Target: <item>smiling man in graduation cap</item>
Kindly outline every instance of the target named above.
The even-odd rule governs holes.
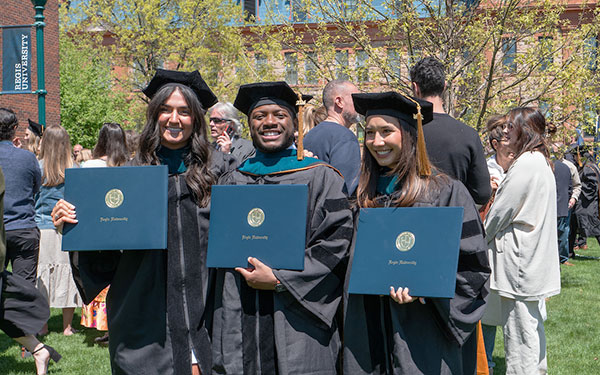
[[[313,158],[298,159],[293,143],[298,114],[296,104],[299,96],[284,82],[266,82],[241,86],[234,106],[247,115],[253,143],[256,149],[256,156],[246,161],[222,183],[239,185],[248,184],[308,184],[307,234],[303,271],[272,269],[254,257],[247,260],[254,268],[218,269],[216,273],[216,285],[212,331],[214,373],[233,374],[335,374],[340,345],[336,313],[341,300],[348,255],[348,247],[353,234],[352,215],[346,198],[342,191],[344,181],[340,174],[330,166]]]

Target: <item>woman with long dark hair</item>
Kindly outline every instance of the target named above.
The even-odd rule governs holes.
[[[380,207],[434,207],[453,206],[464,207],[464,213],[454,299],[416,298],[403,286],[391,285],[389,296],[381,296],[352,294],[347,297],[344,325],[344,372],[352,374],[460,374],[466,368],[474,368],[475,352],[464,362],[461,347],[473,332],[484,310],[489,270],[481,222],[473,201],[465,186],[436,170],[428,161],[421,125],[413,116],[423,116],[424,124],[432,119],[432,104],[393,92],[384,93],[352,95],[357,112],[366,116],[364,151],[357,195],[357,208]],[[435,237],[435,228],[431,228],[431,235]]]
[[[36,222],[40,231],[40,251],[38,259],[37,276],[37,287],[46,297],[51,308],[62,308],[63,320],[63,334],[69,336],[73,334],[72,322],[75,308],[82,305],[81,300],[73,280],[68,253],[61,252],[62,235],[57,231],[52,222],[51,212],[57,201],[64,197],[64,186],[65,170],[74,166],[68,132],[63,127],[54,125],[47,128],[43,135],[40,152],[40,165],[42,172],[42,185],[36,199]],[[47,323],[40,333],[45,335],[48,331]]]
[[[88,301],[97,293],[110,283],[111,287],[107,297],[110,335],[109,348],[113,374],[136,373],[151,374],[210,374],[212,365],[211,347],[203,317],[207,290],[208,274],[205,264],[209,217],[210,189],[220,175],[230,168],[232,160],[220,152],[212,152],[206,133],[205,110],[218,101],[197,72],[190,73],[159,70],[144,92],[150,99],[147,110],[147,121],[140,138],[140,145],[132,165],[167,165],[169,169],[167,250],[92,252],[81,252],[76,263],[80,272],[80,282],[84,300]],[[67,202],[61,201],[53,213],[56,225],[76,222],[75,208]]]
[[[501,321],[503,327],[507,374],[543,374],[547,373],[546,342],[543,322],[546,316],[544,299],[560,293],[560,279],[557,234],[556,185],[547,147],[543,136],[546,125],[544,116],[534,108],[515,108],[507,114],[504,132],[509,147],[515,155],[498,190],[485,222],[486,234],[492,271],[490,282],[490,291],[500,299]]]

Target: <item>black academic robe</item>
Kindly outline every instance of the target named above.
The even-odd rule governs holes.
[[[50,310],[47,301],[35,286],[29,281],[18,275],[15,275],[5,269],[6,240],[3,216],[3,201],[5,189],[4,175],[0,167],[0,329],[10,337],[15,338],[37,334],[42,328],[47,321],[50,315]]]
[[[409,375],[424,374],[465,374],[465,368],[475,369],[472,363],[463,363],[461,347],[473,332],[484,311],[486,298],[489,292],[489,279],[490,271],[482,224],[470,194],[462,184],[454,179],[442,185],[439,194],[429,200],[416,203],[413,207],[434,207],[453,206],[464,207],[464,215],[457,273],[455,298],[451,299],[425,298],[426,304],[422,304],[418,301],[401,305],[392,300],[389,296],[346,295],[344,334],[344,374],[405,374]],[[477,359],[474,352],[471,360]],[[435,235],[434,227],[431,235]]]
[[[176,174],[169,177],[168,188],[168,233],[166,250],[151,250],[88,252],[73,253],[72,262],[76,283],[85,303],[91,302],[100,291],[110,284],[107,300],[108,323],[110,336],[109,346],[112,374],[185,374],[191,374],[191,351],[193,350],[203,374],[209,374],[212,366],[209,336],[203,317],[207,292],[208,276],[206,265],[206,254],[209,219],[209,207],[200,207],[193,201],[183,175]],[[233,159],[215,151],[212,155],[211,170],[218,177],[230,168]]]
[[[258,291],[249,287],[244,279],[234,269],[217,269],[215,273],[215,285],[212,314],[213,374],[280,374],[330,375],[336,373],[338,357],[341,347],[336,316],[342,297],[344,278],[347,265],[349,244],[353,234],[353,218],[347,199],[343,192],[344,181],[340,174],[331,167],[323,163],[309,167],[262,176],[244,174],[236,170],[220,184],[307,184],[309,188],[304,271],[273,269],[274,274],[287,290],[282,292],[268,291]]]
[[[583,168],[580,174],[582,186],[582,190],[576,206],[575,211],[578,222],[579,232],[586,237],[593,237],[600,236],[599,199],[599,193],[598,188],[600,181],[600,169],[591,163],[586,163]]]

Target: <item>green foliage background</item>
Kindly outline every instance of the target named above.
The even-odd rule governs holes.
[[[70,135],[72,144],[81,144],[87,148],[93,148],[96,142],[99,129],[104,122],[115,122],[126,125],[130,120],[130,103],[127,99],[126,93],[114,89],[111,71],[110,56],[100,49],[94,48],[89,39],[84,35],[77,35],[72,37],[67,34],[62,34],[60,40],[61,122]]]
[[[158,68],[199,71],[221,101],[233,101],[239,86],[244,83],[285,79],[284,53],[296,53],[299,90],[319,95],[325,82],[343,75],[356,82],[363,91],[395,90],[410,93],[409,68],[423,56],[437,56],[447,68],[446,110],[482,133],[487,119],[517,106],[545,107],[548,120],[559,128],[558,140],[569,143],[576,126],[591,128],[595,126],[600,106],[597,69],[598,49],[597,37],[600,33],[599,10],[587,4],[569,5],[566,0],[495,0],[476,2],[460,0],[308,0],[285,2],[268,2],[260,20],[245,16],[239,2],[234,0],[87,0],[82,6],[62,9],[61,20],[61,74],[63,115],[74,139],[89,143],[102,120],[124,121],[127,126],[140,128],[143,123],[145,98],[140,92]],[[512,38],[517,45],[514,70],[507,70],[502,62],[506,38]],[[340,65],[336,52],[349,51],[348,61]],[[109,35],[116,43],[100,47],[102,35]],[[357,50],[368,58],[366,66],[359,66]],[[316,68],[313,72],[306,71],[305,64],[310,60]],[[294,21],[299,13],[308,15],[305,21]],[[359,76],[368,74],[369,82],[359,82]],[[122,67],[117,75],[107,67]],[[396,51],[397,59],[391,58],[388,51]],[[319,84],[309,84],[316,77]]]

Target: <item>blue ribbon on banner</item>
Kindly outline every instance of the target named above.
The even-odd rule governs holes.
[[[31,62],[31,29],[28,25],[27,27],[7,28],[3,29],[3,38],[2,85],[2,94],[15,93],[31,93],[32,89]]]

